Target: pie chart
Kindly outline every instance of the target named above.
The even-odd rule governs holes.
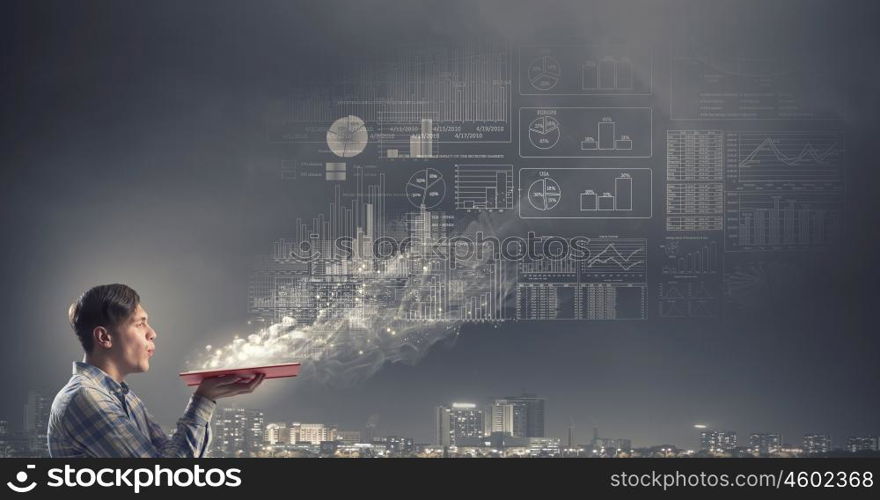
[[[536,59],[529,65],[528,72],[529,81],[533,88],[540,91],[546,91],[550,90],[556,86],[561,76],[561,66],[555,58],[545,55]]]
[[[530,143],[535,147],[541,149],[550,149],[556,145],[560,136],[559,122],[553,116],[540,116],[533,120],[529,125],[528,135]]]
[[[350,115],[337,119],[329,128],[326,135],[326,140],[330,149],[335,155],[345,158],[353,157],[361,153],[365,148],[368,141],[368,132],[362,119],[353,115]]]
[[[406,185],[405,191],[408,200],[416,207],[424,207],[429,209],[435,207],[441,203],[445,195],[445,182],[441,173],[435,169],[431,168],[427,168],[415,172],[410,178]]]
[[[553,209],[559,202],[562,194],[561,190],[557,182],[553,179],[548,177],[536,180],[530,186],[528,190],[528,201],[534,208],[541,211],[545,211]]]

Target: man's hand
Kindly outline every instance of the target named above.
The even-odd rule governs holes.
[[[204,379],[199,386],[195,393],[213,400],[253,392],[261,383],[265,377],[265,374],[261,373],[249,378],[245,378],[237,375],[229,375]]]

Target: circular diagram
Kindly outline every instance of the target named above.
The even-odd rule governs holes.
[[[412,175],[407,183],[405,191],[408,200],[416,207],[424,207],[428,209],[435,207],[441,203],[445,195],[445,182],[441,173],[435,169],[431,168],[427,168],[417,171]]]
[[[534,208],[541,211],[545,211],[553,209],[559,202],[562,194],[561,189],[557,182],[551,178],[543,178],[535,181],[529,186],[528,193],[528,201]]]
[[[555,58],[545,55],[536,59],[529,65],[528,72],[529,81],[533,88],[540,91],[546,91],[550,90],[556,86],[561,76],[561,66]]]
[[[356,116],[352,115],[337,119],[329,128],[326,135],[326,141],[331,151],[336,155],[344,158],[353,157],[361,153],[365,148],[368,141],[368,133],[363,120]]]
[[[555,146],[559,140],[560,134],[559,122],[555,117],[549,116],[540,116],[529,123],[528,135],[530,143],[535,147],[541,149],[549,149]]]

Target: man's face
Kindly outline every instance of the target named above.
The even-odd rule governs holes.
[[[135,373],[149,371],[149,359],[153,354],[155,347],[154,343],[157,333],[148,323],[148,314],[142,306],[138,305],[134,313],[114,330],[113,339],[111,350],[120,369],[125,373]]]

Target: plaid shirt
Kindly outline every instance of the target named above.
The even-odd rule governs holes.
[[[203,457],[211,440],[210,421],[217,402],[203,396],[193,395],[182,417],[178,420],[176,432],[169,438],[151,416],[140,398],[134,394],[124,382],[119,383],[97,367],[83,362],[73,362],[73,376],[56,396],[51,407],[47,436],[50,457],[57,458],[99,457]]]

